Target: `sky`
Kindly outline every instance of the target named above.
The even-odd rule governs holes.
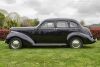
[[[43,20],[49,18],[68,18],[75,19],[79,21],[84,20],[86,25],[95,24],[100,23],[100,0],[0,0],[0,9],[3,9],[9,12],[9,13],[12,12],[16,12],[22,16],[26,16],[30,18],[39,18],[39,20]]]

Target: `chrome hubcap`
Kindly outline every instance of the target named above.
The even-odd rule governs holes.
[[[81,43],[79,40],[76,39],[72,41],[72,46],[75,48],[79,48]]]
[[[13,40],[11,44],[12,48],[16,49],[20,47],[20,42],[17,40]]]

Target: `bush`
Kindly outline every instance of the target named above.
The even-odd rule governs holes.
[[[0,29],[0,40],[4,40],[8,34],[9,32],[9,30],[7,29]]]
[[[100,39],[100,27],[92,27],[94,28],[90,28],[90,30],[94,38]]]

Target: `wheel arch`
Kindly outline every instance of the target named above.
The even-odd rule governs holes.
[[[76,35],[71,37],[68,39],[68,43],[72,38],[80,38],[84,44],[84,38],[80,36]]]
[[[76,32],[78,33],[73,33],[68,35],[67,38],[67,44],[72,38],[76,38],[76,37],[81,39],[83,42],[84,43],[85,43],[86,35],[82,33]]]
[[[14,37],[9,37],[11,38],[6,39],[6,43],[9,44],[10,40],[14,38],[18,38],[22,40],[21,38],[17,36],[12,36]]]

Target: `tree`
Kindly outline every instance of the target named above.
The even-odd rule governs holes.
[[[85,22],[83,20],[79,23],[83,26],[85,26]]]
[[[28,17],[24,16],[25,17],[21,17],[21,27],[29,27],[30,26],[29,19]]]
[[[12,27],[19,27],[19,25],[16,21],[12,20],[7,21],[4,25],[4,28],[7,28],[8,29]]]
[[[3,26],[3,24],[5,17],[5,15],[1,13],[0,14],[0,28],[4,27]]]
[[[19,23],[20,23],[20,15],[19,14],[15,12],[12,12],[7,15],[7,20],[10,20],[10,18],[13,22],[13,20]]]
[[[4,28],[19,27],[20,25],[20,18],[19,14],[15,13],[17,12],[13,12],[11,13],[10,13],[6,16],[4,24]]]
[[[22,18],[21,26],[24,27],[32,27],[38,25],[39,23],[38,19],[30,19],[26,17],[22,17],[21,20]]]
[[[0,9],[0,13],[4,14],[6,17],[8,14],[8,12],[6,10],[2,9]]]
[[[39,20],[37,19],[33,19],[31,22],[32,27],[33,26],[37,26],[39,24]]]

